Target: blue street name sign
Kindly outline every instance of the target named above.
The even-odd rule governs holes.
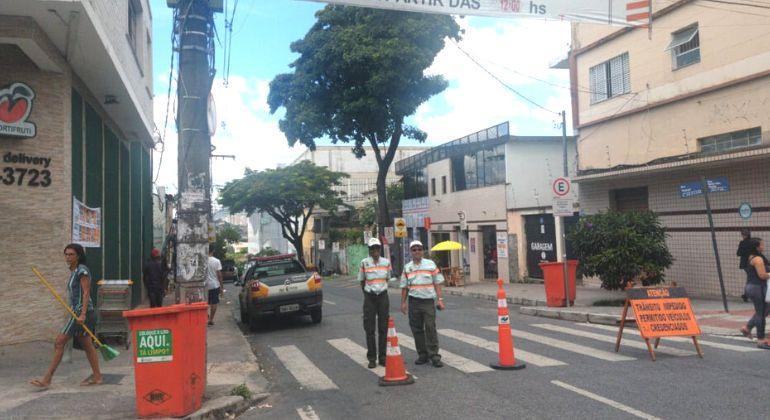
[[[701,195],[703,194],[701,182],[697,181],[682,184],[679,186],[681,198],[689,198],[695,196]],[[708,184],[709,193],[728,192],[730,191],[729,184],[727,177],[719,177],[712,179],[707,179],[706,183]]]

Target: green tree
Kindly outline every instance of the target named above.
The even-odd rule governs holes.
[[[225,223],[217,232],[217,236],[222,238],[228,245],[231,245],[242,241],[242,237],[241,232],[237,227],[229,223]]]
[[[664,272],[674,261],[665,243],[666,233],[656,214],[652,212],[609,212],[582,217],[576,228],[567,236],[580,263],[579,269],[582,274],[589,276],[597,276],[601,278],[603,288],[610,290],[624,289],[631,280],[646,286],[664,282]]]
[[[444,47],[446,38],[460,39],[460,27],[451,16],[336,6],[328,6],[316,14],[317,21],[304,38],[291,44],[291,50],[300,56],[290,65],[294,72],[279,75],[271,82],[268,102],[273,113],[282,107],[287,111],[279,124],[290,145],[299,142],[314,150],[317,139],[328,138],[335,144],[339,142],[353,144],[352,152],[359,158],[365,155],[365,146],[371,146],[378,165],[377,191],[378,197],[377,220],[380,226],[391,226],[386,187],[386,177],[402,138],[425,142],[427,133],[405,123],[405,119],[414,113],[420,105],[447,87],[445,79],[439,75],[425,75],[436,56]]]
[[[333,213],[342,203],[339,193],[333,190],[347,174],[331,171],[323,167],[319,167],[308,161],[303,161],[290,166],[262,171],[247,170],[243,178],[228,182],[221,191],[219,203],[229,208],[231,212],[245,211],[250,215],[257,210],[273,217],[282,226],[282,234],[295,248],[298,256],[304,263],[302,240],[308,220],[316,209],[322,208]]]
[[[255,255],[258,257],[266,257],[278,255],[281,253],[279,251],[270,247],[266,247],[260,251]]]

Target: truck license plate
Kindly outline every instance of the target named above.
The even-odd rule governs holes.
[[[299,309],[299,304],[292,304],[290,305],[285,305],[280,307],[279,309],[280,313],[284,313],[298,311]]]

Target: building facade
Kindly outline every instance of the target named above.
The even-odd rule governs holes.
[[[151,12],[147,0],[99,2],[83,0],[65,1],[5,0],[0,3],[0,153],[2,157],[0,191],[0,235],[7,245],[0,252],[0,275],[3,284],[14,286],[0,289],[1,308],[11,321],[0,326],[0,345],[52,338],[64,322],[65,316],[29,270],[35,266],[63,293],[69,274],[63,256],[63,246],[76,240],[86,244],[88,264],[94,279],[134,279],[134,304],[142,298],[141,281],[142,261],[148,257],[153,243],[153,217],[151,185],[153,136],[152,107]]]
[[[403,177],[405,198],[402,209],[410,239],[419,239],[430,248],[439,242],[450,240],[463,244],[464,251],[435,252],[430,255],[442,267],[463,267],[468,282],[493,281],[499,278],[509,281],[517,281],[530,274],[527,270],[527,258],[537,257],[536,263],[540,262],[541,252],[527,253],[527,233],[525,226],[532,216],[538,220],[537,232],[530,232],[530,236],[542,242],[548,239],[552,249],[541,260],[555,261],[557,253],[550,192],[553,176],[560,173],[562,166],[562,137],[530,137],[514,136],[509,133],[509,123],[504,123],[436,147],[397,163],[395,172]],[[574,139],[570,138],[570,156],[574,162]]]
[[[770,196],[766,193],[770,172],[770,38],[766,30],[767,18],[746,12],[740,5],[722,3],[706,9],[693,1],[653,1],[654,15],[652,29],[618,29],[585,24],[573,24],[573,42],[570,61],[575,125],[579,131],[578,141],[580,200],[585,213],[592,213],[606,210],[651,210],[658,213],[669,234],[667,242],[675,261],[666,274],[667,279],[686,287],[691,294],[699,296],[719,296],[720,288],[701,182],[708,184],[718,247],[727,293],[735,297],[742,294],[746,274],[739,270],[735,252],[742,228],[749,228],[758,236],[766,236],[770,230]]]
[[[281,224],[272,217],[264,213],[258,212],[254,212],[248,219],[248,250],[249,254],[256,254],[267,248],[271,248],[283,253],[289,253],[294,252],[292,247],[287,240],[283,237]]]

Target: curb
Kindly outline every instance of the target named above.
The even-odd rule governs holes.
[[[493,301],[497,301],[496,295],[492,295],[475,292],[468,292],[457,290],[449,290],[444,288],[444,293],[455,296],[469,297],[482,300]],[[541,300],[517,297],[507,297],[506,300],[509,304],[527,306],[546,306],[546,302]]]
[[[268,393],[254,394],[250,400],[248,400],[240,396],[226,396],[217,398],[206,402],[203,407],[197,411],[183,418],[186,420],[230,419],[241,414],[254,404],[266,399],[271,395]]]
[[[605,314],[598,314],[582,311],[578,311],[533,307],[523,307],[519,308],[519,313],[525,315],[535,316],[579,322],[616,326],[620,324],[620,316]],[[626,320],[633,322],[633,318]]]

